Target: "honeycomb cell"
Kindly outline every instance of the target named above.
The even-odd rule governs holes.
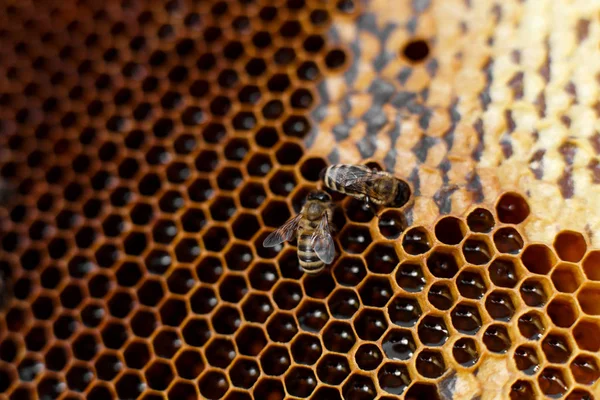
[[[296,317],[301,328],[305,331],[318,333],[325,325],[329,319],[329,315],[325,306],[323,303],[312,301],[306,301],[302,304],[301,308],[296,311]]]
[[[232,363],[236,356],[235,348],[233,342],[228,339],[223,339],[219,338],[215,339],[209,343],[205,351],[205,355],[208,362],[210,366],[221,368],[226,368]]]
[[[580,261],[586,253],[587,247],[586,240],[581,233],[570,231],[562,231],[555,237],[554,244],[554,249],[561,260],[576,263]]]
[[[420,341],[427,346],[441,346],[449,339],[449,331],[442,316],[431,315],[427,315],[420,322],[417,330]]]
[[[232,303],[237,303],[241,301],[244,297],[248,291],[247,285],[245,280],[243,276],[235,275],[228,275],[219,283],[219,295],[222,300]]]
[[[346,214],[350,221],[361,223],[365,223],[371,221],[375,216],[371,208],[363,201],[353,198],[349,198],[345,205]]]
[[[459,263],[455,255],[453,250],[449,248],[439,247],[428,256],[426,262],[427,267],[432,275],[438,278],[452,278],[457,274],[459,267]]]
[[[539,340],[542,336],[546,329],[546,325],[543,316],[539,313],[535,311],[531,311],[526,313],[519,317],[518,322],[518,327],[520,332],[522,336],[530,340]]]
[[[100,305],[96,304],[89,304],[81,311],[81,317],[82,321],[86,326],[91,328],[96,327],[102,323],[103,319],[106,315],[104,308]]]
[[[270,263],[256,263],[252,268],[249,275],[250,285],[255,289],[263,291],[269,291],[277,282],[278,278],[278,273],[275,267]]]
[[[213,315],[212,320],[213,327],[216,332],[222,334],[232,334],[237,331],[241,324],[241,317],[238,310],[230,306],[220,306],[217,310]]]
[[[49,320],[54,312],[54,308],[53,299],[46,296],[39,296],[31,305],[31,307],[34,317],[39,320]]]
[[[547,360],[553,363],[563,363],[567,362],[572,352],[567,338],[561,334],[554,332],[550,332],[544,339],[542,342],[542,349],[545,355]]]
[[[485,331],[483,335],[483,342],[487,349],[493,352],[498,353],[506,353],[512,344],[511,339],[507,330],[504,325],[496,324],[491,324]]]
[[[247,299],[245,301],[242,307],[244,318],[248,321],[253,322],[264,323],[273,312],[273,307],[268,296],[253,294]]]
[[[380,349],[376,345],[367,343],[360,345],[356,352],[355,357],[356,363],[360,369],[366,371],[370,371],[376,369],[380,365],[383,360],[383,355]]]
[[[175,366],[178,376],[187,379],[195,379],[201,374],[205,367],[201,354],[195,351],[191,350],[187,350],[180,353],[175,361]]]
[[[269,187],[272,193],[281,196],[287,196],[292,193],[297,185],[297,183],[294,175],[291,171],[279,170],[273,175],[269,181]]]
[[[463,366],[468,367],[475,365],[479,359],[479,352],[478,348],[477,343],[474,339],[466,337],[467,338],[461,338],[454,343],[452,350],[452,354],[454,358],[457,362]]]
[[[540,367],[540,361],[541,359],[537,353],[536,348],[532,346],[526,345],[521,345],[515,349],[513,359],[517,368],[518,369],[528,375],[534,375],[539,371]]]
[[[190,319],[185,325],[182,330],[183,337],[186,343],[192,346],[198,347],[202,347],[210,338],[212,334],[207,322],[202,319]]]
[[[344,286],[356,287],[363,280],[366,275],[366,271],[365,264],[362,258],[354,257],[342,256],[338,261],[334,267],[333,270],[334,275],[338,283]]]
[[[343,230],[340,236],[340,243],[343,249],[347,252],[353,254],[359,254],[365,251],[369,244],[371,243],[372,239],[368,228],[360,226],[352,225],[347,225]]]
[[[94,377],[94,373],[89,368],[82,366],[72,366],[66,375],[66,379],[68,387],[72,390],[76,392],[84,392]]]
[[[204,233],[202,239],[206,250],[218,252],[224,249],[230,239],[229,234],[225,228],[218,226],[214,226]],[[178,253],[178,249],[183,262],[192,262],[200,253],[200,248],[195,239],[183,239],[176,248],[176,256]]]
[[[188,190],[188,194],[190,199],[194,202],[202,203],[212,198],[214,193],[214,190],[209,180],[202,178],[198,178],[189,185]]]
[[[450,288],[447,284],[443,283],[439,283],[431,286],[428,292],[427,299],[431,305],[438,309],[442,310],[446,310],[450,309],[453,305],[455,301],[455,296]]]
[[[510,394],[510,400],[522,400],[531,399],[535,398],[535,390],[531,382],[527,380],[520,379],[515,382],[511,385]]]
[[[417,347],[411,330],[391,328],[382,340],[382,348],[387,358],[394,360],[406,361],[412,358]]]
[[[552,272],[551,279],[556,289],[561,292],[566,293],[573,293],[580,287],[584,279],[580,272],[579,267],[573,264],[561,263],[554,268]]]
[[[524,281],[521,285],[519,290],[524,303],[531,307],[539,307],[543,306],[546,302],[548,297],[547,292],[546,286],[543,281],[535,278],[529,278]]]
[[[524,245],[523,239],[517,230],[512,227],[504,227],[497,230],[494,234],[493,238],[495,247],[496,247],[497,251],[501,253],[516,254],[520,253]]]
[[[115,386],[117,393],[120,398],[137,398],[141,393],[145,385],[142,382],[142,380],[138,374],[131,372],[122,375],[116,383]]]
[[[367,266],[369,270],[375,273],[386,274],[390,274],[398,264],[399,261],[398,256],[393,246],[384,244],[377,244],[370,249],[365,258],[366,258]]]
[[[180,220],[184,231],[190,233],[195,233],[200,232],[206,223],[206,217],[203,211],[199,209],[194,208],[190,208],[182,215]]]
[[[166,389],[174,378],[173,371],[171,365],[163,361],[156,360],[146,369],[145,374],[146,381],[149,387],[156,390],[162,390]]]
[[[159,310],[161,320],[163,324],[169,326],[178,327],[180,324],[186,317],[188,313],[187,309],[186,304],[183,300],[175,299],[169,299],[164,303],[162,304]]]
[[[169,359],[177,352],[182,345],[181,338],[177,332],[170,328],[164,328],[154,337],[152,342],[154,350],[156,356]]]
[[[490,249],[490,246],[487,242],[487,238],[483,236],[469,236],[465,241],[462,246],[462,252],[467,262],[472,264],[479,265],[483,265],[488,263],[491,259],[493,255],[493,250]]]
[[[152,230],[152,237],[154,242],[167,245],[171,243],[175,238],[178,233],[177,225],[171,220],[161,219],[156,222]]]
[[[24,382],[30,382],[36,379],[37,376],[43,371],[44,367],[44,363],[33,358],[27,357],[22,360],[17,367],[19,379]],[[4,382],[8,382],[8,378],[7,380]],[[6,386],[6,384],[3,385]]]
[[[160,282],[152,279],[147,279],[142,285],[137,292],[140,303],[149,306],[154,306],[158,304],[162,299],[164,295],[164,291]]]
[[[379,386],[386,392],[396,395],[400,395],[407,389],[411,382],[411,378],[408,369],[404,364],[398,363],[385,363],[378,373],[378,378]]]
[[[281,165],[296,165],[302,157],[304,153],[303,149],[297,144],[293,142],[283,142],[275,154],[276,160]]]
[[[570,367],[571,371],[576,382],[587,385],[591,385],[595,383],[600,377],[600,371],[597,360],[591,356],[583,355],[578,356],[571,362]]]
[[[452,310],[451,315],[452,326],[460,332],[466,334],[476,334],[482,326],[482,319],[477,306],[473,304],[465,302],[461,302]]]
[[[314,373],[311,369],[304,367],[294,367],[286,374],[285,381],[285,385],[287,392],[294,396],[305,398],[311,395],[317,385],[317,380]]]
[[[261,354],[260,358],[261,368],[265,374],[273,376],[279,376],[285,373],[289,368],[291,364],[291,357],[286,347],[277,345],[271,345]],[[306,361],[303,357],[306,354],[303,354],[301,349],[299,349],[299,359]],[[300,347],[304,347],[304,343],[300,343]],[[298,339],[297,342],[298,342],[304,339]],[[312,364],[311,362],[306,364]],[[320,350],[319,355],[320,357]]]
[[[56,344],[52,347],[46,352],[45,359],[45,365],[49,370],[58,372],[63,370],[66,366],[68,362],[68,358],[69,354],[68,350],[61,345]],[[6,359],[4,356],[1,358]]]
[[[449,245],[456,245],[460,243],[464,237],[467,229],[464,223],[460,219],[450,216],[446,216],[441,219],[436,223],[434,232],[437,240],[444,244]]]
[[[588,279],[595,281],[600,281],[600,251],[590,251],[586,256],[583,262],[583,270]]]
[[[289,249],[280,256],[278,261],[279,269],[283,278],[288,278],[298,280],[304,275],[304,273],[299,264],[297,250]],[[263,257],[267,254],[264,254]]]
[[[132,311],[134,299],[129,293],[123,292],[117,292],[109,299],[108,304],[108,308],[111,315],[118,318],[124,318]]]
[[[596,284],[587,284],[582,287],[577,295],[577,299],[581,308],[583,312],[589,315],[600,315],[600,285]]]
[[[567,393],[569,389],[570,383],[564,375],[562,371],[558,368],[548,367],[541,372],[538,377],[538,383],[541,391],[544,395],[551,397],[561,397]]]
[[[229,388],[229,385],[226,376],[222,372],[216,371],[211,371],[204,374],[201,378],[199,382],[199,386],[200,394],[209,399],[213,400],[221,399],[225,394]]]
[[[53,326],[53,330],[54,336],[59,339],[66,340],[70,338],[77,328],[78,324],[76,320],[72,316],[68,315],[62,315],[54,322]],[[7,318],[8,325],[10,330],[17,330],[15,329],[11,329],[10,318],[14,309],[8,313]],[[16,326],[12,328],[17,328]]]
[[[433,350],[423,350],[417,355],[416,362],[416,368],[418,373],[427,378],[437,378],[441,376],[445,373],[447,367],[444,359],[441,353],[437,351]]]
[[[412,255],[418,255],[426,253],[431,249],[432,245],[432,241],[428,232],[425,228],[421,227],[414,227],[405,232],[402,241],[402,247],[407,254]]]
[[[593,399],[592,394],[585,390],[581,389],[575,389],[565,398],[568,400],[588,400]]]
[[[248,359],[238,359],[232,367],[229,372],[231,383],[232,381],[233,386],[248,389],[252,387],[260,375],[260,371],[258,365],[254,360]]]
[[[133,262],[124,262],[117,270],[116,275],[117,281],[120,286],[127,287],[133,287],[138,283],[142,276],[142,272],[141,268],[137,263]]]
[[[117,356],[113,354],[103,354],[97,359],[95,363],[95,367],[96,373],[99,379],[107,381],[113,380],[119,373],[123,368],[123,364]]]
[[[343,322],[337,322],[337,321],[329,324],[325,329],[323,336],[323,341],[326,348],[331,351],[341,353],[347,353],[354,345],[356,341],[356,337],[351,325]]]
[[[392,240],[398,239],[401,235],[407,228],[408,224],[404,215],[400,212],[393,210],[384,211],[379,217],[378,224],[379,233],[387,239]]]
[[[49,338],[48,332],[46,330],[43,326],[35,326],[30,329],[24,339],[25,343],[27,349],[34,352],[40,351],[47,345]],[[9,352],[0,352],[0,355],[5,356],[9,354]],[[4,361],[11,362],[14,355],[8,359],[4,359]]]
[[[509,292],[499,291],[501,290],[495,290],[488,295],[485,301],[485,307],[490,317],[495,320],[507,322],[510,321],[515,312],[516,308]]]
[[[502,195],[496,203],[496,211],[500,222],[511,224],[520,224],[530,215],[530,209],[528,203],[519,193],[510,192]]]
[[[335,287],[335,283],[331,275],[324,273],[314,276],[305,276],[303,281],[303,285],[305,293],[309,296],[313,298],[320,299],[324,299],[328,297],[331,293]]]
[[[385,332],[388,326],[387,321],[383,312],[378,310],[368,309],[361,311],[354,321],[355,330],[357,334],[362,340],[377,341]]]
[[[184,399],[188,399],[197,398],[198,395],[196,387],[190,383],[177,381],[170,389],[168,393],[168,400]]]
[[[283,343],[291,341],[293,337],[297,334],[298,330],[295,320],[292,315],[285,313],[279,312],[272,316],[267,325],[267,331],[270,339],[276,342],[281,342]]]
[[[426,283],[426,280],[423,274],[421,265],[417,263],[408,262],[404,262],[400,264],[400,265],[396,273],[396,281],[399,286],[403,289],[409,292],[420,292],[424,287]]]
[[[467,217],[467,224],[469,228],[472,232],[481,233],[488,233],[493,229],[495,225],[495,221],[494,217],[490,211],[486,209],[482,208],[476,208],[475,210],[471,211]]]
[[[259,380],[254,389],[254,398],[260,398],[278,400],[283,400],[285,396],[285,393],[283,385],[280,381],[270,378],[263,378]]]
[[[521,257],[524,266],[532,273],[544,275],[549,273],[552,268],[556,263],[556,258],[550,248],[542,244],[534,244],[527,247],[524,251]]]
[[[65,383],[55,378],[46,376],[37,384],[37,392],[40,398],[46,398],[55,399],[59,397],[64,390]]]
[[[559,327],[570,328],[575,322],[579,315],[576,305],[570,297],[558,297],[554,299],[548,304],[546,312],[554,324]]]
[[[263,220],[266,225],[274,228],[278,228],[284,224],[291,216],[288,207],[285,202],[277,201],[269,201],[266,205],[261,214]]]
[[[365,281],[359,291],[362,303],[365,305],[377,307],[384,307],[390,299],[393,293],[390,282],[387,278],[371,277]]]
[[[460,294],[466,298],[473,299],[477,300],[482,298],[486,294],[487,288],[484,279],[480,274],[478,270],[471,269],[469,270],[464,270],[457,276],[456,281],[456,285]]]
[[[342,391],[344,399],[369,400],[375,399],[377,392],[376,388],[373,382],[370,377],[357,373],[353,373],[342,387]]]

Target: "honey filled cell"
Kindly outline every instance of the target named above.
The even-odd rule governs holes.
[[[444,398],[464,389],[464,398],[478,398],[491,385],[509,399],[599,397],[600,257],[598,250],[600,215],[594,205],[600,174],[600,135],[590,121],[598,113],[596,69],[577,60],[593,58],[598,37],[598,6],[561,2],[542,8],[535,0],[479,1],[447,0],[380,2],[301,0],[117,1],[106,4],[77,1],[56,2],[0,0],[0,397],[10,399],[182,399],[269,400],[293,398],[341,400]],[[266,237],[300,212],[313,189],[325,190],[332,198],[331,230],[335,255],[318,276],[309,276],[299,261],[297,237],[269,248],[262,245]],[[331,164],[364,165],[373,173],[390,172],[406,200],[385,206],[324,187],[322,171]],[[370,182],[354,183],[373,195]],[[568,46],[570,58],[556,56]],[[522,32],[537,32],[519,41]]]

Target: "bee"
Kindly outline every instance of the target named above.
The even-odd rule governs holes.
[[[331,165],[321,172],[323,182],[329,189],[349,195],[359,200],[364,201],[368,208],[373,208],[372,205],[394,207],[400,208],[407,203],[411,196],[411,190],[409,185],[404,181],[395,177],[388,172],[371,169],[366,166],[356,165],[336,164],[338,165]]]
[[[310,275],[316,275],[322,271],[326,264],[330,264],[333,260],[335,255],[335,249],[331,231],[333,213],[331,196],[327,192],[318,190],[308,194],[306,201],[299,214],[289,219],[286,223],[266,237],[263,243],[263,247],[273,247],[297,236],[298,240],[298,255],[299,263],[304,272]]]

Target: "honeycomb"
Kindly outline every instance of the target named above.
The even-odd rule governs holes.
[[[0,397],[12,400],[39,399],[184,399],[269,400],[303,398],[319,400],[420,399],[535,399],[543,396],[573,400],[600,397],[600,251],[593,247],[594,231],[571,229],[539,216],[545,205],[540,191],[507,190],[483,169],[463,176],[473,166],[485,166],[493,127],[457,114],[455,104],[422,104],[441,97],[444,74],[431,80],[425,75],[447,67],[448,60],[432,58],[435,40],[446,40],[428,24],[444,5],[437,1],[402,1],[390,16],[381,12],[382,2],[279,0],[59,2],[0,1],[0,175],[13,190],[0,209],[0,267],[6,287],[0,327]],[[322,275],[311,277],[302,274],[293,243],[264,249],[262,240],[301,208],[307,193],[318,186],[321,168],[338,161],[368,163],[408,179],[416,196],[405,208],[384,210],[378,219],[360,201],[334,194],[337,259]],[[467,160],[445,152],[432,137],[445,133],[444,126],[460,118],[475,126],[480,148]],[[391,30],[388,22],[401,12],[413,22],[402,28],[414,33],[391,39],[395,55],[361,35],[362,47],[345,46],[355,25],[375,36]],[[413,136],[386,132],[387,114],[408,130],[420,126],[430,134],[415,145]],[[363,61],[373,62],[382,78],[393,75],[411,93],[387,86],[383,78],[372,87],[373,69],[364,68]],[[502,7],[490,1],[464,2],[463,8],[491,8],[493,17],[501,21]],[[449,142],[476,144],[468,131],[457,129]],[[409,149],[382,154],[382,142]],[[465,10],[465,33],[479,29]],[[342,79],[355,92],[343,100]],[[406,98],[396,115],[386,106]],[[581,171],[564,167],[567,182]],[[523,82],[511,82],[511,91],[524,91]]]

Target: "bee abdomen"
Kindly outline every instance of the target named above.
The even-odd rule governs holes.
[[[315,252],[312,247],[311,241],[312,239],[312,235],[301,235],[298,241],[298,255],[299,263],[303,270],[308,274],[316,274],[320,272],[324,267],[324,263],[320,260]]]

